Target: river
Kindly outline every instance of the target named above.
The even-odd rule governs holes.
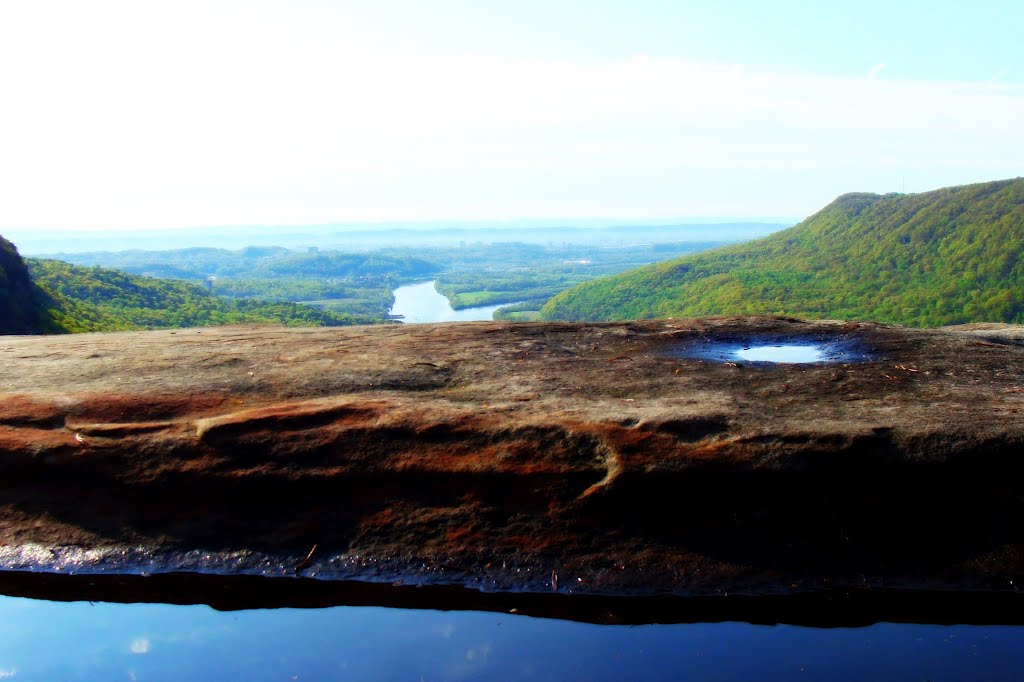
[[[492,320],[494,311],[510,303],[453,310],[447,298],[436,291],[435,280],[401,287],[394,290],[395,302],[389,314],[403,316],[401,321],[408,323],[418,323]]]

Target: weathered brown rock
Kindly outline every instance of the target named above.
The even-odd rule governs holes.
[[[1021,328],[989,325],[927,331],[864,324],[812,323],[777,318],[725,318],[598,325],[492,323],[315,329],[245,327],[50,337],[0,337],[0,560],[5,566],[120,571],[178,569],[311,574],[330,577],[464,584],[496,589],[705,594],[733,591],[760,594],[840,586],[1013,589],[1024,577],[1024,462],[1024,333]],[[704,339],[763,337],[843,338],[863,345],[872,359],[857,364],[737,365],[677,357],[677,350]]]

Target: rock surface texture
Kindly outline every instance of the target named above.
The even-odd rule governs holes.
[[[0,567],[90,572],[210,571],[462,585],[485,589],[627,594],[776,594],[828,588],[976,589],[1013,591],[1024,578],[1024,329],[988,324],[931,331],[757,316],[592,325],[487,323],[303,329],[249,327],[44,337],[0,337]],[[840,341],[867,354],[864,361],[782,365],[686,357],[688,349],[713,341],[752,342],[785,339]]]

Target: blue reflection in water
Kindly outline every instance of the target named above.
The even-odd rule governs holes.
[[[735,353],[738,358],[751,362],[798,363],[812,363],[822,361],[825,357],[825,352],[820,346],[809,344],[776,344],[774,345],[761,345],[742,348]]]
[[[781,337],[764,336],[745,339],[707,339],[695,342],[683,342],[681,346],[667,348],[667,354],[672,357],[687,358],[725,362],[740,360],[752,363],[794,364],[841,363],[865,362],[874,358],[862,342],[854,338],[838,338],[828,339],[814,338],[809,335]]]
[[[863,628],[822,629],[730,623],[631,626],[605,626],[483,612],[452,612],[356,607],[219,612],[200,606],[59,603],[0,597],[0,679],[29,680],[318,680],[322,679],[437,680],[577,679],[582,680],[667,679],[863,679],[1000,680],[1024,679],[1024,627],[879,624]]]

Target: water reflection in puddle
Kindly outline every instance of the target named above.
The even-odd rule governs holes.
[[[735,353],[738,358],[751,362],[796,363],[813,363],[821,361],[825,358],[824,349],[817,345],[809,344],[776,344],[774,345],[759,345],[740,349]]]
[[[691,358],[723,362],[739,362],[773,364],[808,364],[865,362],[872,358],[862,343],[853,339],[819,339],[811,337],[790,337],[786,338],[766,337],[741,339],[719,339],[690,342],[669,351],[670,356],[682,358]]]
[[[1024,628],[1013,626],[959,626],[879,624],[868,627],[820,629],[785,625],[763,626],[736,622],[632,626],[606,626],[489,612],[410,610],[369,607],[346,607],[218,612],[207,607],[150,604],[62,603],[0,597],[0,679],[31,680],[299,680],[344,679],[371,680],[560,679],[614,680],[633,679],[703,679],[736,680],[797,678],[841,680],[882,679],[1024,679]]]

